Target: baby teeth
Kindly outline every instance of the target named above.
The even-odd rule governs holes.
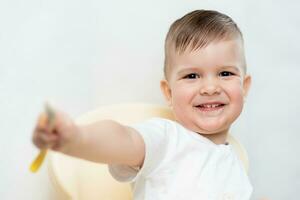
[[[212,105],[206,104],[208,105],[203,105],[203,107],[208,108],[214,108],[218,106],[220,104],[210,104]]]

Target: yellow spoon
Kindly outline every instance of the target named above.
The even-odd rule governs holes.
[[[32,163],[30,167],[30,171],[33,173],[37,172],[40,167],[42,164],[47,153],[47,149],[42,149],[39,154]],[[55,114],[54,110],[48,105],[50,104],[46,104],[45,106],[45,110],[47,117],[47,123],[49,123],[50,129],[51,131],[52,129],[54,124]]]

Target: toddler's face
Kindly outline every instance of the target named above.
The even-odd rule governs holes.
[[[244,61],[244,55],[242,42],[238,39],[214,42],[205,47],[194,51],[187,51],[180,55],[171,55],[171,59],[170,64],[171,68],[168,81],[164,80],[161,81],[161,88],[167,100],[172,107],[176,120],[190,130],[203,134],[214,134],[221,133],[226,134],[230,126],[242,111],[244,99],[248,91],[251,81],[251,77],[245,74],[243,67]]]

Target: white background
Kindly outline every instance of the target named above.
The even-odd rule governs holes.
[[[248,151],[250,160],[250,177],[254,187],[253,200],[263,196],[280,200],[285,199],[294,200],[299,199],[300,179],[299,141],[300,129],[299,117],[300,111],[300,69],[298,65],[300,48],[300,16],[299,12],[300,4],[296,1],[262,1],[256,0],[240,1],[226,0],[222,1],[198,0],[183,1],[175,0],[170,1],[154,0],[149,1],[85,0],[54,0],[50,1],[32,0],[23,1],[12,0],[8,1],[0,0],[0,157],[0,200],[47,200],[53,199],[45,167],[36,176],[29,173],[28,166],[38,152],[31,142],[31,132],[38,114],[42,110],[44,102],[48,100],[75,118],[84,113],[100,106],[114,103],[143,102],[165,104],[158,82],[162,78],[163,62],[163,42],[169,26],[174,20],[195,9],[216,9],[229,15],[238,23],[244,35],[248,69],[253,77],[253,84],[243,112],[238,121],[233,125],[232,132],[244,145]]]

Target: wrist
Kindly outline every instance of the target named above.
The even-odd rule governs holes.
[[[84,127],[76,124],[73,124],[73,126],[71,129],[70,134],[71,132],[70,137],[61,148],[60,152],[73,156],[78,156],[78,155],[80,152],[84,143],[84,138],[85,136],[84,131]]]

